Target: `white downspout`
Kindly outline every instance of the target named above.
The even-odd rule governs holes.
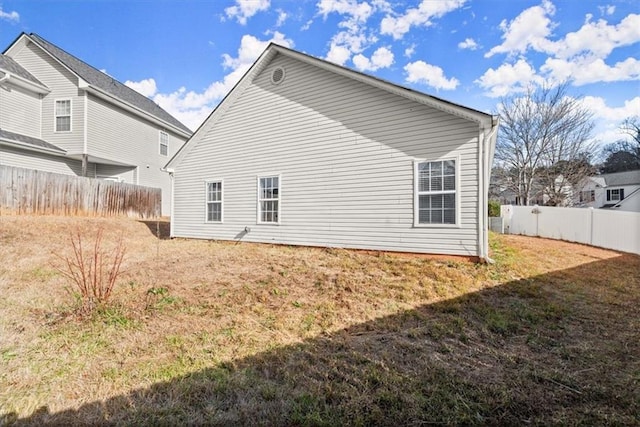
[[[491,264],[495,261],[489,257],[488,226],[488,193],[491,170],[491,166],[489,163],[489,156],[490,156],[487,144],[490,144],[498,129],[498,121],[492,124],[490,133],[485,137],[483,137],[482,144],[483,185],[481,190],[482,194],[481,198],[482,200],[482,230],[479,234],[479,239],[481,236],[481,248],[482,257],[486,262]],[[482,133],[484,136],[484,128]]]
[[[170,236],[168,237],[173,238],[174,236],[174,210],[175,204],[174,199],[175,177],[175,169],[165,169],[161,169],[169,174],[170,180]]]

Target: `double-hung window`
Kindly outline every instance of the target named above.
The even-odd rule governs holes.
[[[160,130],[159,135],[159,151],[160,155],[165,156],[169,155],[168,154],[169,137],[167,133]]]
[[[71,132],[71,114],[72,110],[71,106],[71,102],[70,98],[65,100],[55,100],[55,132]]]
[[[457,225],[457,197],[456,160],[443,160],[441,161],[427,161],[415,163],[415,181],[414,185],[415,197],[415,206],[414,219],[415,225]]]
[[[258,178],[258,223],[269,223],[278,224],[280,216],[280,176],[267,176]]]
[[[624,189],[608,189],[606,193],[607,197],[607,201],[614,201],[616,202],[620,201],[624,199]]]
[[[223,222],[223,181],[208,181],[206,184],[206,222]]]

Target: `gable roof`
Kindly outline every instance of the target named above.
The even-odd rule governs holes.
[[[369,85],[414,101],[477,123],[487,130],[495,129],[499,120],[495,116],[396,84],[325,60],[278,45],[272,42],[244,75],[188,140],[168,162],[164,169],[169,169],[175,166],[190,149],[192,142],[207,131],[217,119],[224,112],[259,73],[279,54],[292,58],[322,69]],[[490,145],[490,158],[492,162],[493,151],[495,144],[496,133],[492,133]]]
[[[606,174],[598,175],[591,177],[593,180],[599,179],[603,181],[606,187],[616,186],[631,185],[640,185],[640,170],[632,170],[634,171],[629,171]]]
[[[68,69],[91,86],[125,103],[130,105],[155,118],[170,125],[188,136],[192,133],[187,127],[166,111],[150,99],[132,89],[110,76],[79,59],[34,33],[28,34],[22,33],[12,45],[16,43],[21,37],[25,37],[34,43]],[[5,54],[9,49],[8,47]]]
[[[630,171],[615,173],[604,175],[605,181],[607,186],[630,185],[640,185],[640,170],[636,170],[634,171]]]

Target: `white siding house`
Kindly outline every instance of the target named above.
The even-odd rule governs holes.
[[[180,237],[458,255],[487,258],[487,193],[498,120],[489,115],[377,79],[271,43],[247,73],[166,167],[173,177],[172,236]]]
[[[162,214],[169,215],[171,180],[161,169],[192,134],[189,129],[149,99],[37,35],[22,33],[0,56],[0,164],[65,174],[80,175],[160,188],[162,192]]]
[[[581,207],[608,208],[623,211],[640,212],[640,170],[636,170],[591,176],[583,180],[580,185],[579,202]]]

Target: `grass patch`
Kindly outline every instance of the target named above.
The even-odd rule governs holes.
[[[490,234],[494,265],[342,250],[158,239],[144,224],[128,219],[82,219],[47,217],[3,217],[0,221],[0,295],[0,355],[0,424],[36,425],[98,424],[173,425],[177,424],[358,425],[452,424],[545,425],[553,424],[639,425],[640,329],[640,257],[563,242]],[[100,227],[123,237],[127,250],[110,305],[97,307],[84,321],[78,321],[68,304],[64,277],[48,267],[72,230],[91,235]]]

